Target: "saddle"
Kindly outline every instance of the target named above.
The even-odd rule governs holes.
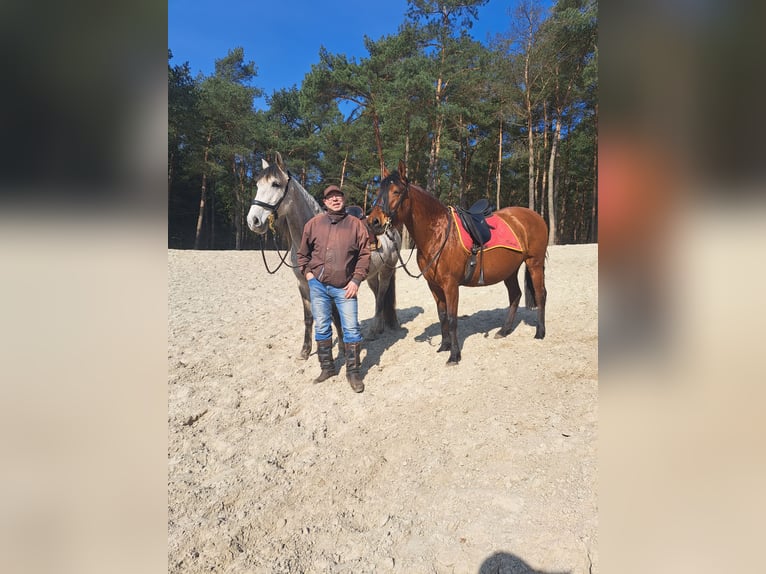
[[[480,285],[484,285],[483,270],[483,247],[490,240],[492,227],[487,223],[486,218],[491,216],[494,210],[486,198],[482,198],[475,202],[470,208],[466,209],[458,207],[454,208],[461,221],[462,224],[471,237],[473,244],[471,248],[471,254],[465,270],[464,283],[468,283],[475,270],[477,253],[482,252],[482,266],[478,283]]]
[[[352,205],[350,206],[346,206],[346,213],[355,217],[363,222],[368,232],[370,250],[377,250],[378,246],[377,237],[366,220],[366,217],[363,210],[360,206]]]
[[[476,246],[482,246],[488,242],[491,236],[491,229],[486,220],[486,218],[491,216],[494,211],[486,198],[482,198],[475,202],[471,207],[467,209],[456,207],[454,208],[460,218],[463,225],[470,235],[473,241]]]

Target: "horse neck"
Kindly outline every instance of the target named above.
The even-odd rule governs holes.
[[[284,233],[285,229],[290,236],[292,245],[297,249],[300,244],[304,226],[315,215],[321,211],[319,204],[315,201],[301,185],[294,180],[291,180],[289,185],[292,186],[281,210],[283,215],[282,219],[280,232]]]
[[[403,215],[402,220],[420,251],[425,251],[428,244],[434,240],[434,225],[443,220],[446,221],[449,214],[448,208],[435,197],[416,186],[410,184],[408,195],[410,199],[408,208]]]

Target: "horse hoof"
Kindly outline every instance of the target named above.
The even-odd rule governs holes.
[[[506,332],[504,332],[501,330],[497,332],[494,337],[496,339],[500,339],[504,338],[509,334]]]
[[[451,346],[443,344],[437,349],[437,353],[442,352],[449,351]]]
[[[303,360],[307,360],[309,358],[310,354],[310,350],[302,350],[300,354],[300,356]]]
[[[449,366],[455,366],[459,364],[459,360],[461,359],[454,359],[450,358],[447,362],[446,365]]]

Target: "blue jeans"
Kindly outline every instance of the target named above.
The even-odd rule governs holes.
[[[332,303],[334,302],[339,312],[343,334],[343,338],[346,343],[362,342],[361,332],[358,320],[358,298],[346,298],[344,289],[321,283],[316,277],[308,281],[310,292],[310,296],[312,311],[315,323],[315,340],[320,341],[332,338]]]

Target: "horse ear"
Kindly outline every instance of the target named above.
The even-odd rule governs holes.
[[[285,169],[283,160],[281,155],[278,151],[275,154],[275,160],[276,164],[282,171],[286,171]]]
[[[383,179],[387,178],[390,174],[388,170],[384,165],[382,168],[382,179]]]
[[[267,169],[269,166],[268,162],[263,158],[262,159],[262,169]]]
[[[398,168],[399,174],[404,178],[406,178],[406,166],[404,162],[400,159],[399,161]]]

